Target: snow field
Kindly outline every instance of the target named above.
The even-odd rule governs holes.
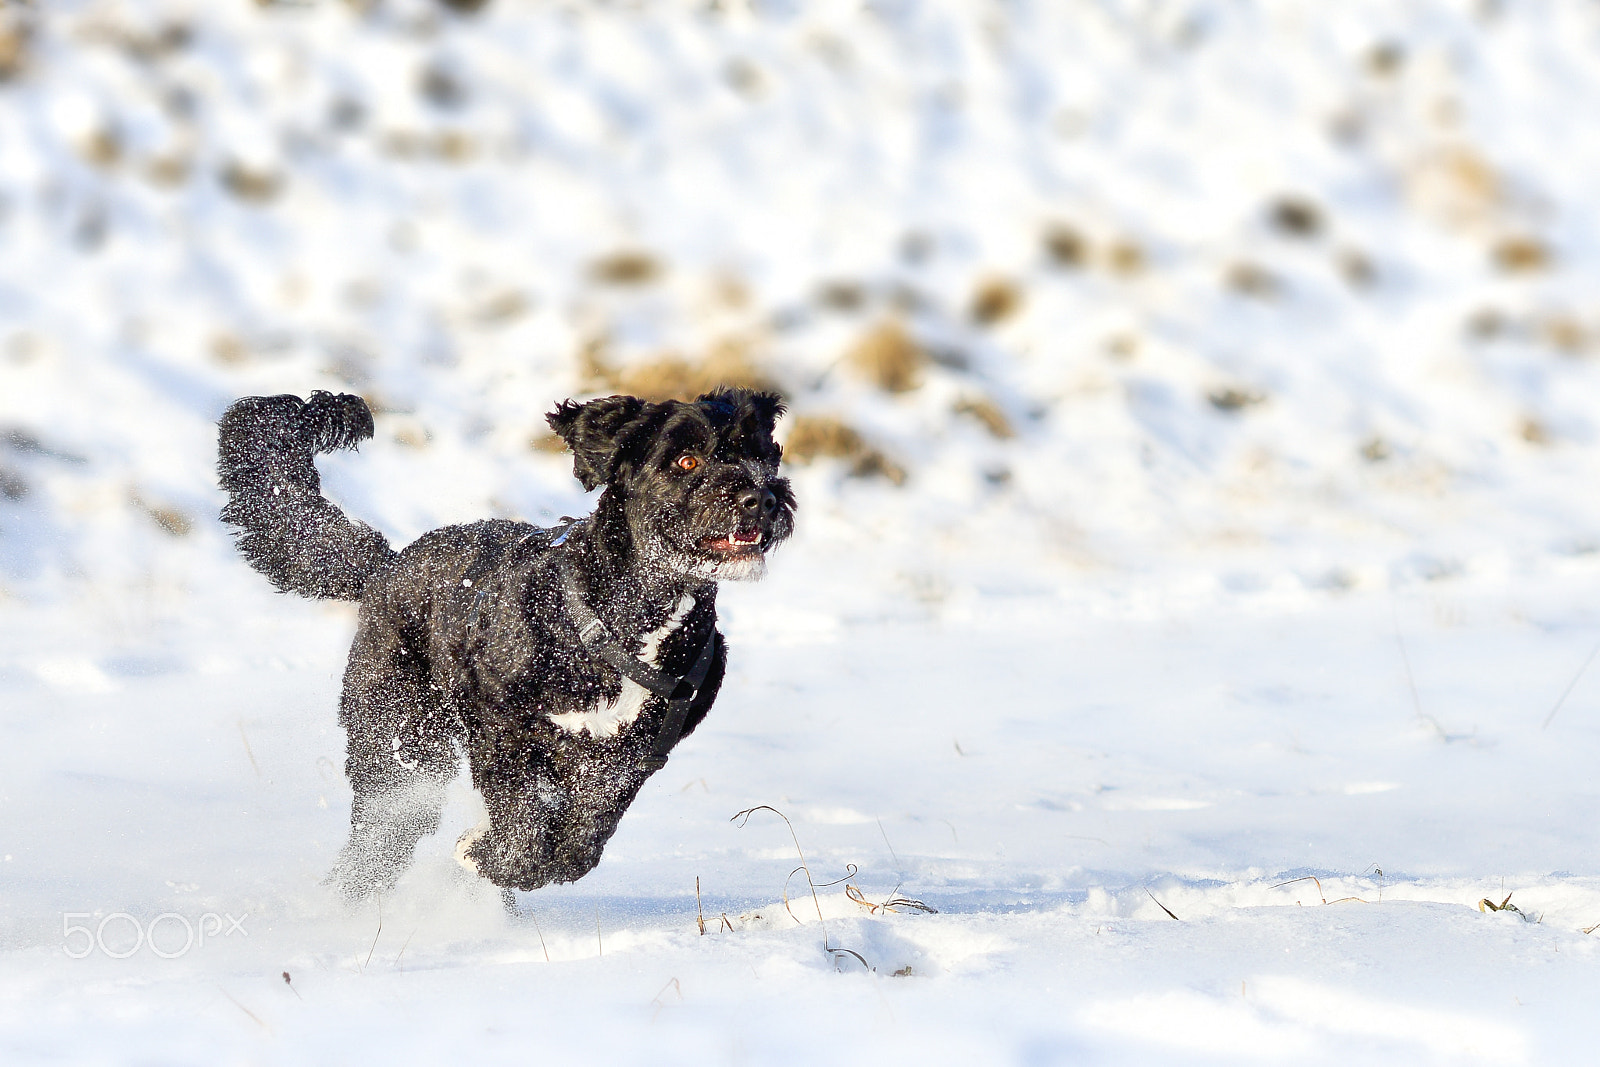
[[[1600,543],[1595,202],[1600,16],[1584,3],[862,3],[497,1],[464,18],[429,0],[293,4],[70,0],[0,14],[0,1049],[8,1062],[656,1061],[663,1062],[1551,1062],[1587,1053],[1600,908],[1596,812]],[[804,420],[855,432],[854,452],[794,465],[800,526],[761,584],[721,592],[733,668],[715,713],[644,792],[591,877],[518,899],[518,918],[454,867],[449,849],[477,812],[464,782],[384,914],[342,911],[320,886],[349,812],[334,705],[353,612],[275,596],[239,562],[215,517],[214,418],[241,394],[359,391],[378,409],[378,438],[321,464],[330,497],[401,544],[437,525],[497,514],[548,522],[590,506],[541,434],[552,403],[670,374],[768,379],[791,400],[790,446]],[[813,903],[787,826],[761,804],[787,815],[819,886]],[[897,892],[939,910],[870,911]]]

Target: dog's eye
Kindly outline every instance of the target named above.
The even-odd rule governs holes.
[[[685,471],[692,471],[698,468],[701,462],[698,457],[691,454],[686,454],[679,457],[676,461],[676,465],[681,469]]]

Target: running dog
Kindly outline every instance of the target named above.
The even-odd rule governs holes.
[[[587,491],[604,486],[594,513],[550,530],[505,519],[435,529],[397,553],[379,532],[349,518],[322,496],[314,455],[354,446],[374,433],[372,414],[360,397],[323,393],[241,398],[219,420],[219,474],[229,500],[221,512],[247,561],[283,592],[359,602],[359,621],[344,677],[338,717],[348,736],[346,772],[354,792],[350,838],[328,879],[353,900],[390,888],[409,865],[417,841],[437,829],[446,786],[464,754],[489,822],[458,841],[457,859],[499,887],[525,890],[578,879],[594,867],[628,806],[677,742],[703,721],[723,680],[726,651],[715,621],[717,582],[760,578],[768,554],[792,534],[795,503],[772,435],[783,404],[771,393],[726,388],[689,402],[650,403],[627,395],[559,404],[546,420],[573,454],[574,472]]]

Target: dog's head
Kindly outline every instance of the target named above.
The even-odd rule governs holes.
[[[781,450],[772,437],[776,420],[785,410],[777,395],[741,389],[727,389],[703,395],[693,402],[649,403],[633,397],[614,396],[581,403],[563,401],[546,419],[574,454],[574,473],[588,490],[602,485],[622,502],[636,545],[679,573],[712,580],[758,578],[764,573],[765,555],[792,533],[795,502],[787,479],[778,476]]]

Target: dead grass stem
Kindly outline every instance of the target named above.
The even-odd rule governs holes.
[[[1176,921],[1181,921],[1175,913],[1168,908],[1146,887],[1147,894],[1153,902],[1157,903],[1158,907],[1171,918]]]
[[[1310,879],[1317,887],[1321,903],[1325,905],[1349,902],[1371,903],[1363,898],[1352,896],[1343,897],[1330,902],[1326,897],[1319,880],[1316,876],[1307,875],[1276,884],[1270,888],[1279,888]]]
[[[663,999],[669,990],[675,991],[680,1003],[684,1000],[683,992],[679,980],[675,976],[667,982],[650,1002],[654,1009],[651,1018],[652,1023],[656,1020],[662,1010],[666,1007],[666,1003]]]
[[[1600,653],[1600,644],[1596,644],[1595,648],[1590,653],[1553,706],[1542,724],[1541,729],[1547,729],[1550,724],[1580,680]]]
[[[849,955],[857,960],[870,971],[876,971],[860,954],[847,948],[833,946],[820,904],[820,899],[817,893],[818,886],[812,876],[792,823],[784,813],[769,805],[758,805],[736,813],[729,821],[743,820],[738,823],[741,828],[746,825],[753,814],[762,810],[771,812],[783,820],[789,831],[801,863],[786,879],[783,892],[783,900],[785,908],[797,924],[801,922],[793,913],[789,903],[786,885],[795,873],[804,872],[812,896],[818,919],[824,933],[824,950],[834,958],[836,966],[841,955]],[[847,878],[854,877],[857,868],[852,864],[847,864]],[[823,885],[837,884],[836,880]]]

